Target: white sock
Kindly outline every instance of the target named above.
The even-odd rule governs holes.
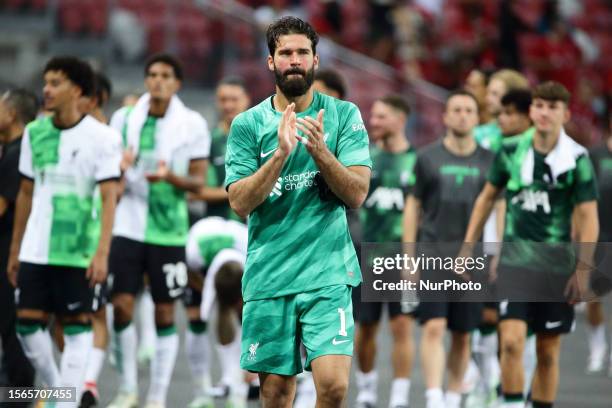
[[[528,394],[530,390],[532,381],[535,371],[537,363],[536,342],[536,335],[532,334],[526,338],[525,347],[523,355],[524,377],[525,382],[524,385],[524,395]]]
[[[591,355],[599,354],[603,356],[603,355],[607,346],[606,341],[605,325],[601,324],[597,326],[591,326],[588,328],[588,332],[589,348]]]
[[[60,375],[59,370],[53,356],[52,342],[49,332],[39,327],[37,330],[30,334],[23,335],[19,333],[18,337],[25,353],[35,370],[41,377],[43,383],[50,387],[60,387]]]
[[[194,386],[194,392],[196,397],[204,395],[210,386],[210,369],[209,365],[210,351],[209,337],[207,332],[197,333],[188,328],[186,332],[185,341],[186,352]]]
[[[106,314],[105,312],[107,327],[110,333],[111,333],[113,329],[114,315],[114,310],[111,302],[110,302],[105,305],[106,310]]]
[[[367,373],[362,372],[357,369],[356,374],[357,387],[359,391],[357,398],[357,402],[361,403],[365,403],[376,404],[377,398],[377,390],[378,376],[376,370],[373,370]]]
[[[296,398],[293,405],[294,408],[311,408],[315,406],[316,402],[316,391],[312,375],[312,372],[304,371],[298,375],[298,383],[296,395]]]
[[[429,388],[425,394],[427,403],[426,408],[444,408],[444,400],[442,390],[441,388]]]
[[[137,376],[137,362],[136,358],[137,346],[137,336],[136,329],[133,323],[131,323],[121,330],[114,332],[116,349],[114,351],[118,371],[120,372],[120,391],[128,393],[138,393]]]
[[[248,402],[247,400],[249,388],[249,386],[245,381],[236,382],[231,386],[229,395],[228,396],[228,402],[233,406],[242,406],[246,407]]]
[[[316,389],[314,383],[312,373],[307,371],[303,371],[300,375],[301,379],[298,385],[298,394],[312,393],[316,393]]]
[[[482,367],[479,367],[476,360],[482,365],[482,353],[475,354],[473,355],[478,359],[470,358],[462,380],[462,387],[466,389],[466,392],[470,392],[476,387],[480,385],[481,387],[482,379],[482,374],[481,376]]]
[[[501,406],[501,408],[525,408],[525,402],[521,401],[517,402],[503,402]]]
[[[238,378],[241,378],[240,360],[241,352],[241,330],[237,329],[234,339],[232,342],[226,345],[216,344],[216,348],[219,356],[222,373],[220,382],[231,387],[236,382]]]
[[[66,334],[66,326],[64,329],[64,340],[65,346],[61,358],[60,367],[61,387],[76,387],[76,396],[80,395],[84,384],[83,380],[85,373],[87,364],[93,344],[93,333],[89,327],[86,331],[75,334]]]
[[[154,356],[151,362],[151,381],[147,397],[147,401],[156,402],[164,404],[166,403],[167,390],[170,383],[179,347],[179,338],[174,327],[171,328],[175,330],[170,334],[162,335],[158,335],[156,343],[156,348]]]
[[[140,297],[138,304],[139,330],[140,348],[149,348],[154,349],[157,336],[155,322],[155,306],[149,290],[145,289]]]
[[[498,385],[500,372],[500,368],[498,356],[498,337],[496,332],[486,335],[482,335],[480,343],[483,362],[481,375],[486,385],[488,390],[495,388]]]
[[[86,367],[85,378],[85,384],[96,384],[103,366],[105,355],[105,350],[93,347],[91,351],[88,358]]]
[[[389,405],[391,408],[397,406],[407,406],[409,401],[409,395],[411,382],[409,378],[394,378],[392,382],[390,396],[390,400]]]
[[[447,391],[445,395],[445,407],[448,408],[459,408],[461,403],[461,394],[451,391]]]

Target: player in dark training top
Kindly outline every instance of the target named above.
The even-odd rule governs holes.
[[[444,138],[420,150],[415,165],[415,184],[408,198],[404,214],[404,243],[416,242],[418,233],[418,242],[426,243],[445,242],[460,242],[466,230],[473,204],[486,179],[486,173],[493,159],[493,154],[477,145],[472,132],[478,121],[478,103],[472,94],[459,90],[447,99],[444,122],[448,130]],[[469,334],[480,324],[482,307],[481,303],[425,302],[421,301],[417,314],[424,328],[421,343],[421,353],[426,386],[427,408],[458,408],[461,400],[461,389],[463,377],[469,360]],[[452,333],[452,345],[449,357],[449,377],[447,394],[443,397],[442,390],[445,363],[444,336],[447,327]],[[419,213],[422,208],[422,219],[419,226]]]
[[[607,139],[602,143],[590,150],[590,155],[597,178],[599,194],[598,209],[600,227],[599,238],[599,243],[607,243],[612,242],[612,215],[610,211],[612,207],[612,119],[610,125],[610,132]],[[607,345],[606,340],[606,326],[602,302],[598,301],[587,302],[588,337],[590,354],[587,369],[587,373],[598,373],[604,369]],[[597,287],[607,290],[609,286],[609,264],[605,263],[602,265],[604,276],[593,276],[592,283]],[[612,363],[607,370],[612,374]],[[609,359],[612,362],[612,352]]]

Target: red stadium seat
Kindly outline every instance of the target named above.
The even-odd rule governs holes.
[[[47,6],[48,5],[48,1],[46,0],[30,0],[30,7],[35,11],[40,11],[44,10]]]
[[[14,10],[22,8],[25,4],[27,0],[5,0],[4,3],[5,8]]]
[[[77,0],[63,0],[59,1],[58,14],[60,26],[64,32],[71,34],[75,34],[83,32],[85,29],[85,25],[86,21],[83,17],[82,6],[83,3]]]
[[[90,5],[87,11],[88,13],[89,31],[94,35],[100,36],[106,33],[108,22],[108,15],[109,11],[106,3],[102,1],[100,2],[95,2]]]

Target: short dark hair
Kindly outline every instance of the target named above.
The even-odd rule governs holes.
[[[477,98],[470,92],[464,89],[459,89],[454,91],[453,91],[447,96],[445,104],[445,111],[448,107],[448,103],[453,97],[458,96],[467,96],[473,99],[476,105],[477,109],[478,112],[479,108],[479,104]]]
[[[237,262],[231,261],[225,263],[218,271],[215,277],[215,288],[217,295],[217,300],[221,306],[232,306],[241,300],[241,281],[243,273],[243,267]]]
[[[223,77],[219,82],[218,81],[217,88],[223,85],[237,86],[242,88],[245,92],[247,91],[245,81],[242,77],[231,75],[233,76],[229,76]]]
[[[398,94],[389,94],[377,100],[393,108],[402,112],[407,116],[410,115],[411,110],[409,105],[405,98]]]
[[[266,33],[266,38],[270,55],[273,56],[275,52],[280,36],[292,34],[301,34],[306,36],[310,40],[313,54],[316,54],[316,47],[319,40],[319,36],[310,24],[294,16],[286,16],[277,20],[268,26]]]
[[[149,74],[149,70],[152,65],[156,63],[163,63],[172,67],[174,72],[175,77],[179,80],[183,81],[183,72],[182,65],[179,60],[175,57],[169,54],[161,53],[163,54],[156,54],[152,56],[146,61],[144,71],[145,77]]]
[[[346,95],[346,84],[344,79],[341,74],[337,71],[332,69],[321,69],[316,71],[315,70],[315,75],[314,80],[318,80],[323,82],[327,88],[331,89],[338,93],[340,99],[344,99]]]
[[[38,99],[34,93],[28,90],[22,88],[7,90],[5,101],[16,112],[17,118],[21,123],[25,125],[36,119],[39,107],[39,103]]]
[[[98,106],[102,107],[110,98],[112,94],[112,86],[110,81],[107,76],[100,72],[95,72],[95,92]],[[108,99],[104,100],[104,92],[107,96]]]
[[[58,56],[50,59],[47,63],[42,74],[45,74],[50,71],[61,71],[70,81],[81,89],[82,96],[93,96],[94,92],[94,74],[92,68],[87,62],[72,56]]]
[[[503,96],[501,100],[501,106],[514,106],[516,110],[520,113],[527,115],[529,114],[529,111],[532,100],[531,91],[524,89],[512,89]]]
[[[568,105],[570,100],[571,95],[567,88],[560,83],[555,81],[547,81],[542,83],[535,87],[532,93],[532,99],[543,99],[547,101],[561,101]]]

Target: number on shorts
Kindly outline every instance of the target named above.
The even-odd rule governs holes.
[[[346,319],[345,312],[343,308],[338,308],[338,312],[340,316],[340,329],[338,334],[341,336],[347,336],[346,327]]]
[[[188,281],[187,268],[184,262],[179,262],[175,264],[170,263],[162,265],[162,270],[166,276],[166,284],[168,289],[172,289],[176,287],[182,287],[186,286]]]

